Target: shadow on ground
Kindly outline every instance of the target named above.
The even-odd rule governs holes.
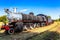
[[[42,33],[39,33],[41,34],[35,33],[27,32],[17,33],[13,35],[7,35],[0,37],[0,40],[60,40],[60,34],[57,32],[50,31],[46,31]]]
[[[60,34],[57,32],[50,31],[46,31],[44,32],[39,34],[35,36],[28,39],[26,40],[60,40]]]

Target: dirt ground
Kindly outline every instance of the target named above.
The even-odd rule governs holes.
[[[60,22],[54,22],[53,24],[46,26],[37,28],[30,30],[24,31],[20,33],[17,33],[13,35],[7,35],[1,36],[2,35],[4,34],[0,34],[0,39],[1,40],[26,40],[26,38],[30,37],[37,34],[41,33],[48,30],[51,31],[55,31],[60,32]],[[0,32],[2,32],[1,30]]]

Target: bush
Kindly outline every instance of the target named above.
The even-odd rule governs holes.
[[[8,22],[6,15],[0,17],[0,22],[4,22],[4,23]]]

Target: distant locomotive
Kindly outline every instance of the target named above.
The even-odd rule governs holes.
[[[10,9],[5,9],[6,14],[7,12],[7,17],[9,21],[9,24],[7,25],[5,25],[1,28],[4,28],[8,34],[13,34],[14,32],[21,31],[19,32],[23,31],[24,28],[25,30],[28,29],[32,29],[36,27],[40,27],[45,26],[52,23],[52,19],[47,17],[46,15],[40,14],[39,13],[36,17],[31,11],[29,14],[25,14],[18,12],[12,12],[8,10]]]

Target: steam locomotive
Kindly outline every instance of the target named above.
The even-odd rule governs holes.
[[[30,14],[26,14],[19,12],[12,12],[8,9],[5,9],[6,14],[7,12],[7,17],[9,21],[8,25],[5,25],[1,27],[3,28],[7,31],[5,32],[9,34],[14,34],[14,33],[19,31],[20,32],[24,30],[36,28],[34,27],[41,27],[46,26],[50,24],[52,24],[52,22],[53,22],[51,18],[50,19],[47,15],[41,14],[39,14],[35,16],[33,12],[28,13]]]

